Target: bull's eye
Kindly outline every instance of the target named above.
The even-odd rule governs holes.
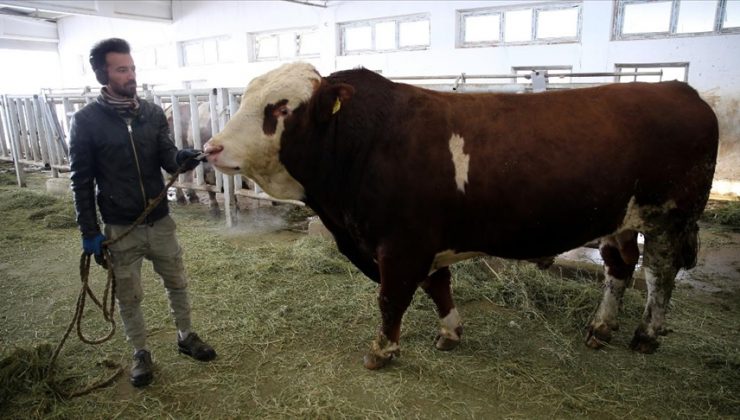
[[[288,101],[287,99],[283,99],[274,104],[270,104],[266,105],[264,110],[263,131],[266,135],[273,135],[276,131],[278,120],[281,117],[285,118],[291,114],[291,110],[287,105]]]
[[[282,117],[287,117],[291,112],[287,105],[283,105],[274,109],[272,113],[275,118]]]

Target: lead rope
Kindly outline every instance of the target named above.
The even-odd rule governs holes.
[[[114,334],[116,325],[114,317],[116,281],[109,247],[124,238],[140,224],[166,196],[168,190],[175,182],[180,174],[185,171],[186,164],[193,159],[201,159],[205,157],[205,152],[185,160],[172,176],[167,184],[157,197],[151,200],[143,212],[129,228],[117,237],[103,242],[103,256],[107,266],[107,280],[103,295],[103,303],[99,301],[88,284],[91,255],[83,252],[80,257],[80,274],[82,285],[77,300],[75,313],[63,337],[57,346],[50,360],[46,382],[55,393],[63,398],[69,399],[88,394],[94,390],[111,384],[123,371],[123,366],[107,359],[102,362],[105,367],[116,370],[111,376],[106,379],[90,385],[83,389],[73,392],[62,391],[53,380],[57,357],[75,325],[79,339],[85,344],[101,344],[109,340]],[[83,334],[81,325],[83,316],[86,298],[88,295],[97,306],[102,309],[103,317],[110,325],[110,331],[104,337],[96,339],[88,338]]]

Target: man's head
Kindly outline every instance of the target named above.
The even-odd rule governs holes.
[[[117,38],[111,38],[100,41],[91,49],[89,60],[93,70],[99,83],[108,86],[109,90],[112,94],[124,97],[134,97],[136,93],[136,81],[135,66],[132,58],[130,54],[130,46],[125,40]]]

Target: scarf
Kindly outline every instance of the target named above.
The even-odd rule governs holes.
[[[113,96],[108,90],[107,86],[103,86],[100,92],[102,101],[116,110],[123,118],[133,118],[138,114],[140,107],[139,99],[136,95],[131,98],[122,98]]]

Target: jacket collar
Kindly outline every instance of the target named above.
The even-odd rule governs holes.
[[[153,105],[146,100],[140,99],[140,110],[137,116],[132,120],[143,122],[147,121],[151,112]],[[105,100],[102,95],[98,95],[95,102],[108,114],[122,118],[118,112],[109,104]]]

